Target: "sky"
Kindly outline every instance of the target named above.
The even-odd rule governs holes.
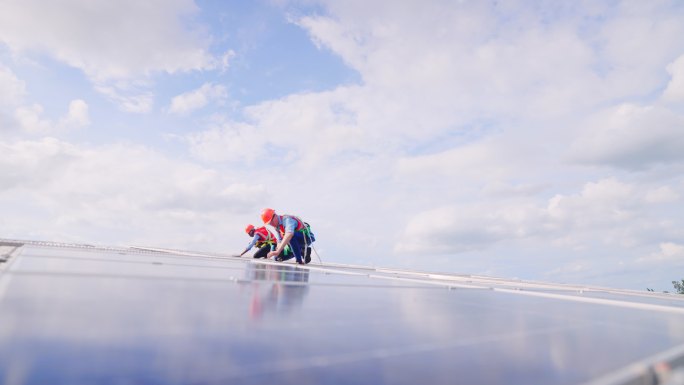
[[[0,237],[110,245],[134,245],[239,254],[247,244],[246,224],[259,224],[262,207],[303,217],[317,236],[315,247],[322,261],[645,290],[673,290],[671,281],[684,279],[684,5],[679,1],[582,1],[332,0],[190,1],[0,0]]]

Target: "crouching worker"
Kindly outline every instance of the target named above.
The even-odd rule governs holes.
[[[245,229],[246,232],[252,239],[245,250],[239,255],[241,257],[255,246],[260,249],[254,253],[254,258],[267,258],[268,253],[276,249],[276,239],[272,232],[265,228],[264,226],[257,228],[250,224]]]
[[[269,224],[277,230],[277,235],[279,241],[275,250],[268,253],[268,257],[276,257],[276,260],[290,260],[293,256],[298,264],[308,264],[311,260],[311,250],[310,245],[315,239],[310,230],[309,225],[302,221],[299,217],[291,215],[277,215],[273,209],[267,208],[262,211],[261,216],[264,224]],[[288,248],[291,252],[289,253],[281,253]]]

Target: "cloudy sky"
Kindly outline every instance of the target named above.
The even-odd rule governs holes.
[[[311,223],[318,238],[316,247],[324,261],[640,289],[672,290],[671,281],[684,278],[684,5],[679,1],[545,1],[337,0],[189,1],[0,0],[0,237],[120,245],[140,245],[236,253],[246,246],[245,224],[258,222],[261,207],[299,215]]]

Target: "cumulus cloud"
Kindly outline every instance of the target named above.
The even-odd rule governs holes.
[[[684,55],[681,55],[679,58],[667,66],[667,72],[671,75],[671,79],[663,93],[663,99],[668,102],[684,102]]]
[[[573,160],[585,163],[603,165],[630,170],[644,170],[660,164],[670,164],[684,162],[684,116],[676,109],[667,108],[667,103],[675,103],[684,99],[684,56],[680,56],[677,60],[667,65],[667,72],[672,76],[661,97],[665,105],[651,104],[640,105],[631,103],[626,103],[605,109],[588,117],[578,135],[574,140],[570,149],[570,156]]]
[[[36,141],[0,142],[0,173],[4,176],[0,184],[0,197],[7,205],[7,210],[16,211],[17,223],[0,223],[0,231],[7,236],[17,233],[29,234],[38,231],[31,228],[31,220],[43,219],[39,239],[49,239],[57,235],[64,239],[93,237],[90,241],[107,241],[189,245],[195,235],[204,234],[204,240],[211,239],[215,246],[240,233],[226,234],[226,227],[243,228],[245,219],[258,210],[257,204],[267,198],[266,188],[258,182],[248,182],[240,178],[186,162],[174,160],[146,147],[127,144],[115,144],[97,147],[77,146],[52,138],[46,138]]]
[[[0,149],[3,155],[0,159],[0,172],[3,176],[0,186],[0,191],[22,188],[34,189],[41,185],[49,185],[54,178],[58,178],[67,167],[67,165],[77,159],[77,152],[75,147],[67,143],[59,141],[53,138],[45,138],[38,141],[20,141],[12,143],[0,142]]]
[[[222,103],[227,97],[227,91],[225,86],[220,85],[216,85],[209,83],[205,83],[200,88],[174,97],[169,108],[169,113],[183,115],[187,114],[204,107],[209,103],[212,102]]]
[[[588,246],[595,242],[616,247],[630,247],[659,240],[664,236],[671,236],[677,233],[679,209],[673,210],[668,214],[658,213],[661,205],[674,202],[677,198],[669,185],[656,185],[628,183],[611,177],[592,182],[585,183],[581,190],[574,194],[557,194],[548,200],[546,207],[546,218],[545,225],[550,232],[550,236],[557,244],[578,247]]]
[[[129,78],[155,71],[172,72],[211,68],[215,65],[206,48],[202,31],[188,31],[182,20],[182,16],[190,16],[198,11],[195,4],[188,0],[159,1],[142,4],[135,1],[122,1],[115,4],[100,3],[96,8],[89,1],[77,0],[67,0],[46,4],[40,1],[11,1],[5,2],[0,22],[0,39],[15,51],[45,51],[57,59],[82,70],[96,81],[103,80]]]
[[[653,55],[647,60],[632,60],[636,54],[625,46],[618,32],[634,24],[640,28],[646,25],[639,9],[600,6],[568,8],[560,5],[554,23],[547,23],[537,5],[500,5],[504,10],[486,5],[405,2],[401,4],[378,2],[371,6],[352,1],[341,3],[323,3],[326,12],[298,17],[293,21],[308,32],[315,43],[335,53],[360,74],[362,82],[355,86],[341,86],[332,91],[296,94],[245,108],[244,113],[250,133],[262,138],[249,153],[263,153],[267,148],[280,147],[286,158],[308,164],[333,162],[348,154],[374,156],[393,154],[401,157],[399,173],[417,175],[429,167],[439,167],[445,176],[451,178],[470,173],[493,183],[528,167],[531,161],[549,167],[548,152],[556,154],[576,138],[568,116],[603,105],[630,92],[624,84],[628,78],[647,79],[634,73],[650,74],[659,66],[660,72],[668,62],[671,50],[684,46],[678,39],[665,39],[661,46],[647,47]],[[666,25],[640,30],[646,40],[676,35],[684,30],[665,9],[651,7],[646,11],[663,17]],[[193,135],[191,142],[195,153],[209,153],[201,139],[214,140],[220,133],[213,127],[204,135]],[[245,140],[245,130],[232,125],[220,131],[229,144]],[[602,161],[601,150],[578,155],[585,162]],[[654,79],[649,76],[641,90],[657,89],[662,78]],[[606,22],[586,25],[581,21],[597,15],[606,15]],[[645,152],[647,163],[664,156],[655,150]],[[517,16],[506,23],[500,23],[500,15],[513,11]],[[423,156],[413,156],[412,150],[435,146]],[[625,153],[625,163],[642,164]],[[665,142],[673,132],[669,126],[662,135]],[[552,144],[544,149],[534,144],[545,140]],[[636,134],[632,142],[639,142],[640,136]]]
[[[305,162],[318,161],[323,161],[351,148],[363,150],[365,145],[372,145],[372,139],[365,141],[360,139],[366,134],[357,124],[358,110],[353,101],[358,90],[356,87],[342,87],[333,91],[320,93],[308,93],[291,95],[281,100],[265,102],[245,109],[246,117],[258,126],[264,135],[264,139],[276,146],[289,150],[298,151]]]
[[[67,115],[61,124],[68,126],[72,126],[81,127],[86,126],[90,124],[89,113],[89,108],[85,101],[79,99],[73,100],[70,103]]]
[[[241,162],[250,163],[264,156],[265,152],[262,146],[262,138],[257,132],[255,127],[247,124],[230,122],[225,122],[212,129],[198,133],[189,135],[185,138],[189,144],[191,153],[198,159],[209,162]]]
[[[278,143],[306,163],[334,159],[347,150],[370,154],[400,153],[461,133],[465,136],[505,132],[504,140],[520,137],[513,145],[488,144],[480,146],[484,152],[489,145],[506,149],[507,153],[488,163],[494,168],[507,169],[517,158],[515,152],[529,159],[526,144],[556,135],[571,135],[563,121],[574,112],[587,110],[625,95],[625,80],[631,78],[646,79],[634,73],[651,74],[659,65],[661,71],[673,49],[684,46],[678,39],[666,38],[684,30],[664,8],[648,7],[649,17],[641,16],[643,9],[604,6],[568,7],[549,5],[558,19],[549,24],[538,5],[523,3],[493,6],[462,3],[377,2],[372,5],[353,1],[341,3],[322,2],[326,12],[294,18],[294,23],[307,30],[314,42],[338,55],[351,67],[359,72],[362,82],[357,86],[342,86],[327,92],[297,94],[245,108],[246,120],[262,138],[262,148]],[[647,56],[628,49],[618,32],[633,24],[641,28],[638,46],[649,50],[650,60],[637,60],[636,56]],[[665,24],[648,29],[646,22],[654,13],[665,20]],[[640,90],[658,88],[660,80],[649,77]],[[501,24],[500,16],[509,12],[517,16]],[[653,39],[664,42],[650,48],[646,42]],[[596,21],[597,14],[607,17],[603,24]],[[406,171],[417,164],[410,164],[401,165]],[[314,150],[304,143],[317,142]],[[582,24],[591,15],[591,25]]]
[[[65,0],[46,3],[35,0],[21,1],[11,0],[5,2],[0,17],[0,40],[15,52],[23,54],[46,53],[56,59],[83,71],[100,90],[116,102],[123,103],[126,111],[144,112],[149,110],[149,99],[144,92],[131,92],[129,83],[157,72],[175,73],[184,71],[212,69],[225,65],[208,52],[209,37],[205,31],[184,23],[199,11],[191,0],[156,1],[143,3],[128,0],[115,3],[99,3],[95,7],[90,1],[76,0]]]
[[[220,62],[220,67],[222,72],[224,72],[230,67],[232,59],[236,56],[236,55],[235,51],[231,50],[227,50],[221,57]]]
[[[615,167],[631,170],[640,170],[659,164],[684,161],[684,117],[666,108],[655,106],[640,106],[632,104],[624,104],[598,113],[590,118],[584,129],[584,133],[576,139],[571,148],[572,157],[580,162],[609,165]]]
[[[684,264],[684,245],[672,242],[664,242],[659,245],[659,251],[650,254],[637,259],[635,263],[642,264],[658,264],[675,262],[679,264]]]
[[[421,212],[409,219],[400,242],[394,250],[402,252],[458,253],[477,249],[492,248],[497,242],[530,239],[544,239],[560,247],[569,246],[579,248],[595,243],[599,243],[623,247],[651,241],[659,236],[677,234],[677,212],[671,213],[672,221],[652,220],[649,215],[657,209],[656,205],[672,202],[679,198],[669,186],[649,187],[622,182],[613,178],[609,178],[585,184],[580,192],[573,194],[557,194],[546,202],[531,198],[521,198],[445,206]]]
[[[43,111],[42,105],[34,104],[34,105],[18,108],[15,113],[15,118],[24,130],[30,133],[47,133],[53,130],[54,125],[51,121],[41,118]]]
[[[269,160],[275,160],[284,163],[297,163],[301,165],[322,165],[345,153],[358,151],[362,152],[387,141],[379,135],[374,138],[364,138],[368,133],[356,124],[357,115],[353,106],[355,88],[342,87],[331,92],[295,94],[281,100],[269,101],[246,107],[243,111],[245,122],[226,121],[213,124],[208,130],[186,136],[194,155],[204,160],[225,161],[243,160],[251,164],[258,157],[267,156]]]
[[[682,10],[675,6],[676,2],[659,2],[643,3],[624,1],[616,4],[615,8],[608,10],[613,14],[599,26],[600,31],[595,42],[603,48],[597,54],[602,83],[616,90],[619,95],[628,96],[641,95],[661,90],[665,66],[684,51],[681,41],[672,41],[671,37],[684,33],[684,26],[681,22]]]
[[[9,68],[5,67],[0,64],[0,88],[2,91],[0,94],[0,109],[8,107],[14,107],[20,104],[26,94],[26,90],[25,83],[16,77],[16,76]]]
[[[85,101],[78,99],[70,102],[66,115],[55,122],[49,119],[43,118],[43,107],[37,103],[30,106],[23,106],[16,109],[15,113],[15,117],[21,128],[28,133],[40,135],[47,135],[88,126],[90,122],[88,105]]]
[[[660,186],[662,187],[655,188],[646,192],[644,199],[648,203],[660,204],[677,202],[681,198],[680,194],[675,191],[672,187],[668,186]]]
[[[581,192],[574,195],[557,195],[550,199],[548,205],[548,212],[551,218],[560,223],[574,222],[573,226],[581,227],[591,222],[604,222],[611,223],[631,219],[634,215],[634,210],[639,208],[638,199],[635,193],[635,186],[611,178],[585,184]]]
[[[519,205],[472,204],[446,206],[420,213],[410,220],[405,229],[403,238],[395,247],[395,251],[399,252],[420,253],[455,253],[491,247],[496,243],[507,239],[528,237],[542,230],[541,225],[543,210],[531,206]]]
[[[423,176],[427,179],[438,177],[452,178],[457,177],[463,177],[473,180],[501,180],[523,168],[529,163],[533,151],[525,151],[526,146],[522,145],[518,147],[510,145],[504,137],[498,136],[493,136],[481,140],[454,147],[447,150],[432,154],[406,157],[400,158],[397,163],[397,175],[412,177],[419,179]]]
[[[314,41],[338,54],[352,67],[358,70],[365,84],[385,90],[388,100],[400,102],[405,94],[422,96],[406,98],[403,119],[411,118],[414,113],[421,118],[441,117],[456,121],[460,118],[487,115],[493,113],[520,116],[556,116],[611,100],[617,96],[658,89],[662,78],[656,75],[670,59],[671,52],[684,49],[684,44],[673,37],[684,33],[679,17],[666,6],[617,6],[612,9],[588,6],[567,7],[562,4],[546,4],[542,6],[532,3],[499,4],[494,5],[450,2],[376,2],[371,6],[361,1],[325,2],[329,15],[304,16],[296,22],[309,31]],[[586,20],[598,20],[595,15],[603,15],[603,22],[595,24]],[[507,14],[516,14],[502,23],[501,16]],[[554,14],[553,22],[548,22],[544,14]],[[660,23],[651,23],[655,16]],[[433,130],[440,126],[428,125]]]

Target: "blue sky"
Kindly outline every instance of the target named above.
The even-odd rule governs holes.
[[[214,1],[100,2],[69,0],[50,2],[1,0],[0,5],[0,206],[1,237],[126,245],[142,245],[237,253],[249,242],[243,230],[247,223],[257,223],[263,206],[300,215],[314,226],[319,253],[328,261],[629,288],[669,290],[684,268],[684,7],[677,1],[482,2],[478,1]]]

